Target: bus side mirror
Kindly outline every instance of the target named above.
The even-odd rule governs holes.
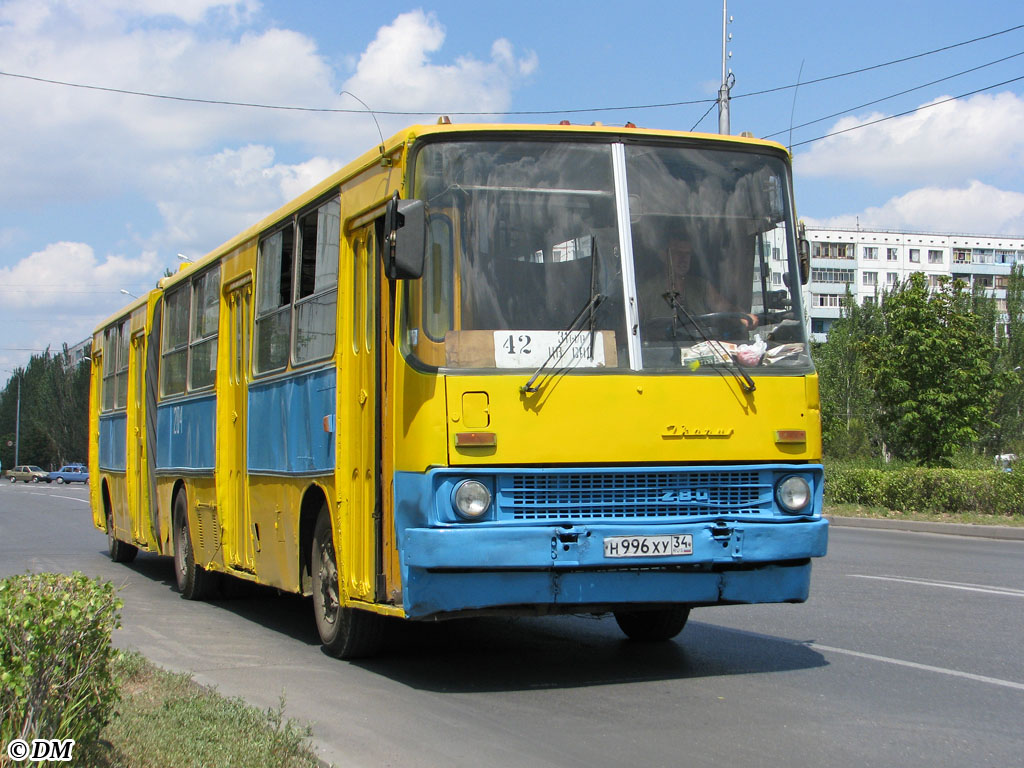
[[[386,206],[384,221],[383,261],[385,273],[388,279],[417,279],[422,276],[426,241],[426,217],[424,201],[412,199],[400,200],[396,191]]]
[[[799,263],[801,283],[805,285],[809,282],[811,272],[810,251],[809,240],[801,238],[799,242]]]
[[[806,235],[806,228],[804,222],[799,222],[797,234],[798,242],[798,255],[801,283],[805,286],[809,281],[811,273],[810,250],[810,245]]]

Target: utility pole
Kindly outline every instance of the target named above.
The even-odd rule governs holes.
[[[20,404],[21,376],[18,374],[18,383],[16,407],[16,432],[15,443],[14,466],[19,466],[20,429]]]
[[[727,60],[730,55],[727,50],[727,45],[732,36],[727,31],[728,24],[732,21],[727,12],[727,0],[723,0],[722,50],[722,82],[719,92],[718,100],[719,112],[719,134],[730,135],[729,94],[730,90],[735,81],[735,77],[727,67]]]

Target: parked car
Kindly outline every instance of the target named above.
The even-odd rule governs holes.
[[[1004,472],[1013,472],[1013,466],[1018,460],[1018,456],[1013,453],[1007,453],[1005,454],[998,454],[994,457],[996,468],[1000,469]]]
[[[37,466],[33,465],[20,465],[8,470],[8,477],[12,483],[18,480],[28,483],[29,482],[37,483],[41,481],[50,482],[48,473]]]
[[[77,482],[88,483],[89,479],[89,475],[87,467],[82,464],[75,463],[63,466],[60,470],[48,473],[48,482],[56,481],[59,484]]]

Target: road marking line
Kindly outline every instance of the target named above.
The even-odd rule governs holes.
[[[866,579],[889,581],[961,590],[1016,597],[1024,597],[1024,590],[1010,588],[958,583],[899,577],[856,574],[848,574],[852,577]]]
[[[866,653],[812,643],[807,643],[807,647],[818,651],[836,653],[926,671],[933,672],[975,681],[987,683],[1024,691],[1024,684],[956,670],[928,665]]]
[[[55,494],[48,495],[53,498],[58,498],[76,501],[88,504],[89,500]]]
[[[89,504],[89,500],[76,497],[68,497],[63,495],[51,493],[43,493],[36,491],[29,491],[27,495],[36,495],[48,498],[59,498],[69,500],[77,501],[82,503]]]

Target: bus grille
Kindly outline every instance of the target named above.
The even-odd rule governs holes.
[[[772,473],[748,470],[616,472],[551,472],[521,473],[498,476],[498,508],[502,517],[515,520],[556,520],[665,518],[717,515],[750,515],[769,516],[773,513]]]

